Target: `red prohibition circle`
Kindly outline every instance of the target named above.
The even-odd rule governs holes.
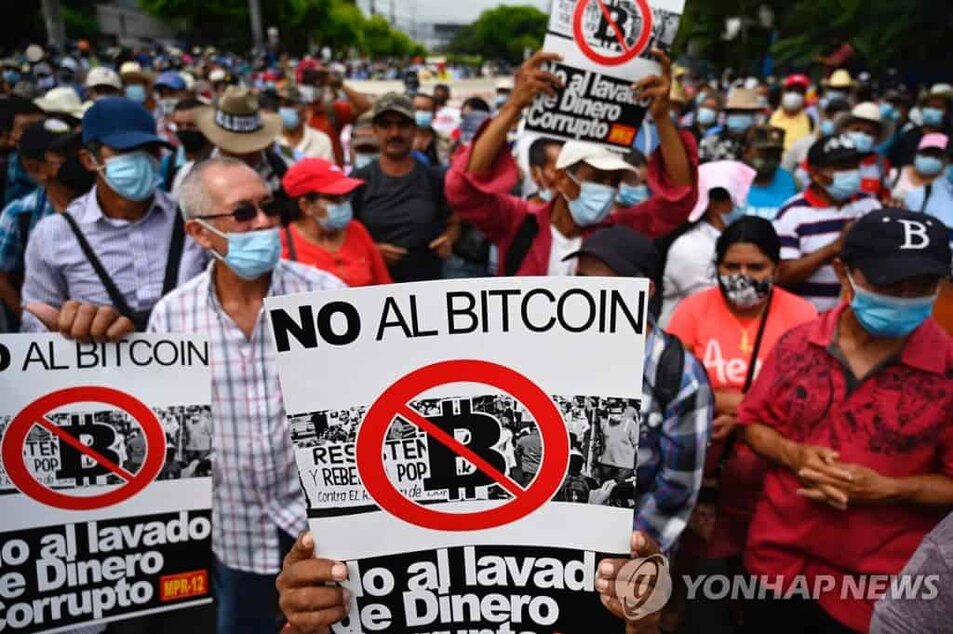
[[[575,41],[580,50],[586,57],[599,64],[607,66],[615,66],[623,64],[631,60],[643,52],[650,40],[653,26],[653,15],[647,0],[629,0],[635,3],[641,12],[643,19],[640,35],[632,48],[627,48],[624,39],[618,40],[624,52],[617,56],[608,56],[597,53],[588,42],[582,28],[583,19],[587,5],[591,2],[598,2],[604,11],[606,10],[602,0],[577,0],[577,4],[573,19],[573,33]]]
[[[403,520],[424,528],[445,531],[470,531],[494,528],[511,523],[530,514],[549,501],[562,485],[569,462],[569,438],[561,414],[547,394],[528,378],[512,369],[494,363],[475,360],[457,360],[434,363],[407,374],[382,393],[368,411],[357,435],[356,456],[358,471],[365,488],[382,509]],[[422,506],[408,499],[396,488],[387,475],[383,459],[386,434],[398,412],[424,391],[440,385],[463,382],[486,384],[510,394],[527,408],[539,428],[543,446],[543,457],[537,475],[528,488],[508,502],[494,508],[470,513],[449,513]]]
[[[166,442],[161,423],[149,407],[134,397],[122,391],[100,386],[81,386],[56,391],[37,399],[25,407],[10,423],[0,448],[3,464],[11,481],[24,494],[43,504],[67,510],[90,510],[107,507],[123,501],[139,493],[157,477],[165,463],[166,453]],[[139,469],[129,481],[106,493],[89,496],[73,496],[56,491],[37,481],[26,466],[23,455],[26,439],[37,420],[59,407],[76,403],[93,403],[108,404],[126,411],[141,426],[146,442],[146,457]]]

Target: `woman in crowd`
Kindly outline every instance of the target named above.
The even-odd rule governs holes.
[[[302,160],[291,167],[283,178],[282,184],[293,205],[291,216],[296,219],[282,231],[282,257],[330,272],[352,287],[392,283],[392,280],[380,253],[367,230],[359,221],[353,219],[350,196],[364,181],[347,177],[339,167],[328,161],[316,158]]]
[[[739,557],[743,552],[748,525],[758,497],[764,468],[760,459],[743,443],[735,442],[736,414],[744,394],[775,344],[786,331],[817,317],[811,303],[773,285],[780,257],[780,240],[770,221],[747,215],[727,227],[717,240],[715,251],[717,287],[696,294],[682,301],[676,309],[667,329],[704,363],[715,397],[715,417],[711,443],[706,458],[705,479],[693,520],[682,539],[683,548],[691,557],[708,559]]]
[[[738,161],[716,161],[704,164],[699,169],[699,195],[695,206],[689,217],[690,226],[670,245],[665,262],[663,280],[663,302],[660,324],[665,327],[679,302],[692,294],[711,287],[715,285],[715,271],[713,265],[716,241],[725,228],[745,213],[748,193],[756,176],[756,170]]]
[[[949,164],[947,150],[949,140],[947,136],[941,133],[931,133],[923,136],[920,142],[913,163],[899,169],[893,176],[892,195],[893,199],[902,205],[908,195],[918,188],[931,186],[938,178],[944,174]],[[924,211],[920,207],[913,211]]]

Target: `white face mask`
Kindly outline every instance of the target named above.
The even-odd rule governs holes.
[[[782,97],[782,105],[783,109],[793,112],[802,109],[804,102],[804,95],[797,92],[790,91],[784,93]]]

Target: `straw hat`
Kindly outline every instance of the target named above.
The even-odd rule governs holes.
[[[763,109],[759,101],[759,95],[756,90],[743,88],[735,88],[729,95],[724,110],[729,111],[737,110],[744,111],[759,111]]]
[[[258,97],[245,86],[230,86],[224,92],[215,105],[198,109],[195,114],[195,122],[200,131],[218,148],[232,154],[248,154],[263,150],[274,142],[281,130],[281,119],[278,114],[260,112]]]

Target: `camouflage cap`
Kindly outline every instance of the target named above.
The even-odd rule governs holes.
[[[373,109],[373,119],[375,120],[385,113],[392,112],[402,115],[412,120],[415,118],[413,104],[409,97],[397,92],[390,92],[380,97],[375,103]]]
[[[752,128],[749,134],[749,145],[755,149],[773,149],[778,148],[783,149],[785,136],[785,131],[781,128],[768,125],[763,125]]]

